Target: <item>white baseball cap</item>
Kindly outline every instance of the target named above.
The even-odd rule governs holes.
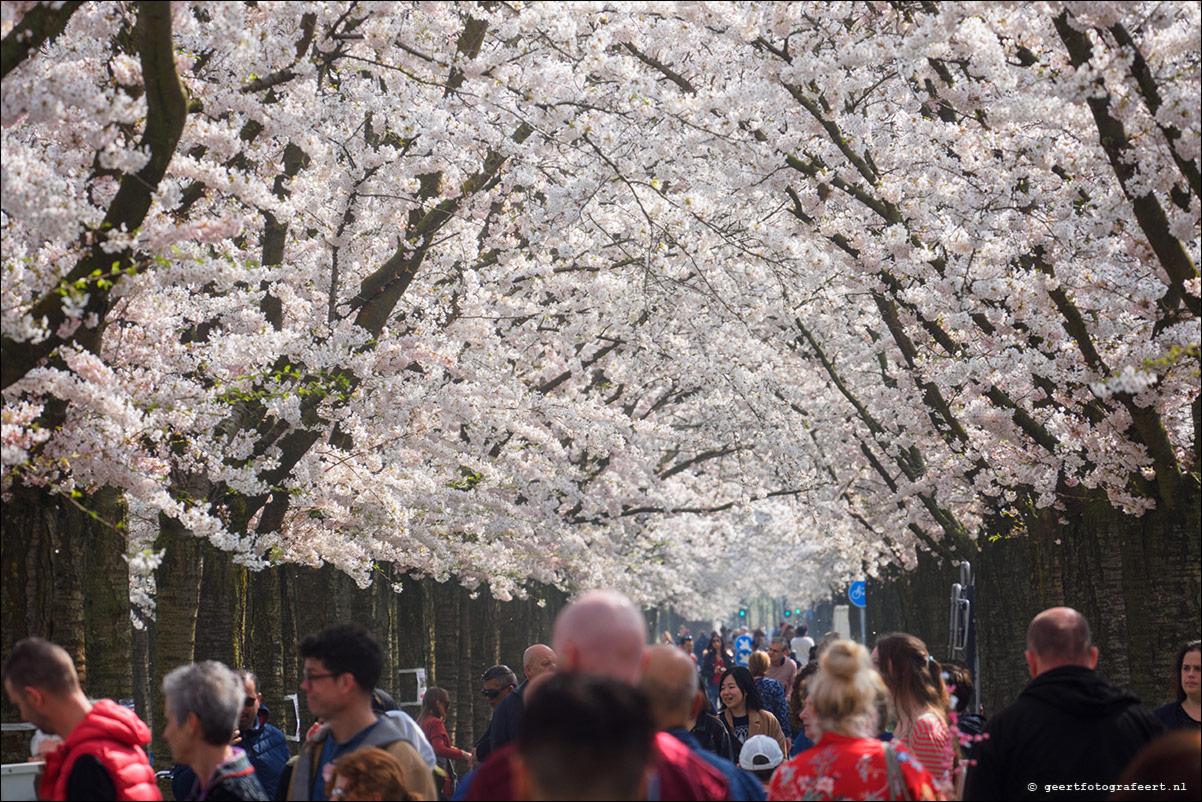
[[[743,769],[751,771],[774,769],[784,761],[784,755],[778,742],[772,737],[761,734],[752,736],[745,742],[740,752],[739,765]]]

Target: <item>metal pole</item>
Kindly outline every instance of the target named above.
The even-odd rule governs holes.
[[[866,607],[861,607],[859,611],[860,613],[861,635],[862,640],[861,641],[862,645],[867,646],[868,642],[868,634],[866,626]]]

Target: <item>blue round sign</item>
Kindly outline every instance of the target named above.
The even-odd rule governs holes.
[[[752,639],[750,635],[743,634],[736,638],[734,642],[736,661],[738,665],[746,667],[752,650]]]
[[[855,606],[862,608],[866,606],[866,581],[857,581],[852,583],[849,589],[848,594],[849,601]]]

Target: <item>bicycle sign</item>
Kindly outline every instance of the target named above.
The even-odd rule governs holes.
[[[866,606],[866,581],[856,581],[851,584],[848,593],[848,597],[851,604],[858,607],[862,608]]]

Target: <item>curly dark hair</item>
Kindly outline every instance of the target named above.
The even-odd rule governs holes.
[[[362,626],[352,623],[344,623],[330,626],[305,638],[298,647],[301,659],[313,658],[321,660],[326,669],[337,674],[350,673],[359,687],[370,694],[374,690],[381,676],[383,665],[383,653],[377,640]]]

